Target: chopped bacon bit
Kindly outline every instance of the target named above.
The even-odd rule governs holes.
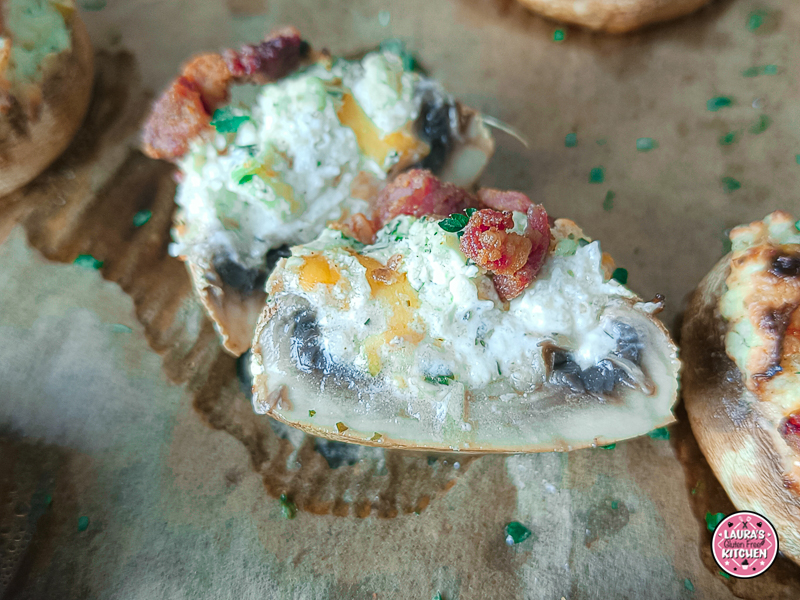
[[[208,129],[214,111],[229,100],[229,88],[232,83],[252,83],[263,84],[285,76],[295,70],[309,53],[309,45],[301,39],[298,31],[293,28],[285,28],[274,32],[260,44],[243,47],[241,52],[226,50],[222,54],[204,54],[196,56],[185,65],[180,76],[167,88],[155,103],[144,128],[143,141],[144,153],[153,158],[176,159],[187,152],[190,141]]]
[[[488,188],[483,188],[477,191],[478,200],[484,205],[489,208],[500,211],[513,211],[526,212],[532,204],[531,200],[524,194],[520,192],[510,191],[505,191]]]
[[[784,420],[780,430],[783,437],[787,444],[797,452],[800,452],[800,413],[794,413]]]
[[[482,267],[493,272],[492,279],[498,294],[503,301],[508,301],[520,295],[523,291],[537,276],[547,254],[550,242],[550,232],[546,210],[540,205],[533,204],[528,199],[527,215],[528,221],[524,237],[506,230],[513,227],[513,220],[511,214],[507,212],[501,213],[492,209],[483,209],[473,214],[464,230],[461,240],[462,252]],[[523,206],[517,196],[517,206]],[[497,195],[489,201],[497,200]]]
[[[466,191],[450,183],[443,183],[428,170],[413,169],[399,175],[382,190],[377,200],[375,212],[375,224],[378,229],[398,215],[411,215],[419,217],[427,215],[446,216],[477,204],[475,199]]]
[[[532,244],[531,240],[516,233],[506,231],[514,226],[511,212],[500,212],[490,209],[483,209],[473,214],[464,230],[460,243],[461,250],[478,265],[497,274],[512,275],[526,265]]]
[[[356,213],[339,222],[330,224],[332,228],[340,230],[345,235],[355,239],[364,244],[373,244],[377,230],[373,222],[368,219],[361,213]]]

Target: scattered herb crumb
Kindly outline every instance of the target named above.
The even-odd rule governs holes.
[[[427,382],[433,384],[445,385],[449,385],[450,381],[454,379],[454,374],[447,374],[445,375],[429,376],[425,376],[424,379]]]
[[[604,183],[604,167],[596,167],[591,169],[589,176],[589,183],[594,184]]]
[[[123,324],[112,324],[111,328],[113,332],[118,333],[131,333],[133,330],[129,327]]]
[[[575,277],[575,275],[573,271],[572,270],[568,270],[567,272],[569,276],[574,277]]]
[[[768,115],[762,114],[759,118],[758,122],[754,124],[750,127],[750,132],[754,134],[759,134],[767,130],[771,124],[771,120]]]
[[[51,494],[47,494],[44,499],[45,504],[49,506],[52,502],[52,496]]]
[[[800,154],[796,154],[795,157],[796,164],[800,165]]]
[[[613,443],[608,445],[602,446],[600,446],[601,449],[608,450],[612,450],[616,447],[616,443]]]
[[[720,96],[709,99],[707,102],[707,109],[712,112],[716,112],[725,107],[731,106],[733,102],[731,98],[723,96]]]
[[[235,133],[242,124],[250,120],[250,117],[245,115],[234,115],[231,108],[226,106],[215,111],[209,125],[214,127],[219,133]]]
[[[719,523],[723,521],[725,516],[722,512],[714,514],[709,512],[707,512],[705,516],[705,520],[707,525],[708,530],[713,532]]]
[[[698,480],[695,486],[691,489],[691,494],[695,496],[702,486],[702,481]]]
[[[724,135],[719,138],[719,144],[723,146],[730,145],[737,141],[737,134],[734,130]]]
[[[316,413],[316,411],[312,409],[308,411],[309,418],[310,417],[314,417]]]
[[[337,430],[338,430],[340,434],[348,430],[348,427],[342,422],[337,422],[336,424]]]
[[[238,184],[242,185],[252,180],[255,174],[249,173],[243,176],[239,179]]]
[[[80,267],[90,269],[99,269],[104,265],[103,261],[98,260],[92,256],[87,254],[82,254],[75,259],[74,264]]]
[[[773,64],[770,65],[756,66],[749,67],[742,72],[743,77],[755,77],[761,75],[774,75],[778,74],[778,66]]]
[[[296,506],[294,502],[288,498],[286,494],[281,494],[279,500],[283,516],[287,519],[294,519],[296,516],[297,510]]]
[[[720,570],[719,572],[719,576],[720,575],[727,579],[730,579],[730,575]]]
[[[573,147],[577,146],[578,141],[577,140],[577,133],[567,133],[565,137],[564,143],[565,147]]]
[[[584,238],[579,238],[578,241],[578,245],[579,247],[583,247],[589,245],[590,243],[590,241]]]
[[[665,427],[661,427],[663,428],[658,428],[649,432],[648,435],[650,438],[658,440],[669,440],[670,436],[669,430]]]
[[[609,189],[606,194],[603,203],[603,210],[607,211],[611,211],[614,205],[615,193]]]
[[[364,325],[366,326],[369,325],[370,321],[371,323],[371,318],[369,318],[365,321]]]
[[[81,516],[78,518],[78,522],[77,527],[79,532],[83,532],[84,531],[88,528],[89,524],[89,517],[87,516]]]
[[[440,592],[436,592],[432,598],[432,600],[443,600],[443,598]]]
[[[553,34],[553,40],[557,42],[560,42],[565,40],[566,34],[565,30],[561,29],[556,29]]]
[[[133,217],[133,225],[136,227],[141,227],[149,221],[152,216],[152,212],[149,210],[143,210],[136,213]]]
[[[531,536],[531,530],[519,522],[514,521],[509,523],[505,527],[506,539],[506,543],[510,546],[521,543]]]
[[[628,271],[623,268],[616,268],[612,274],[612,278],[624,286],[627,282],[628,278]]]
[[[746,27],[749,31],[754,32],[756,31],[763,25],[766,18],[769,14],[767,10],[761,9],[756,9],[749,14],[747,23]]]
[[[800,232],[800,220],[799,220],[795,222],[795,229]]]
[[[617,510],[618,508],[618,501],[613,501],[611,504],[612,511],[613,510]]]
[[[453,233],[461,231],[466,226],[469,221],[469,217],[467,215],[460,213],[452,213],[449,218],[442,219],[439,223],[440,228],[448,232]]]
[[[737,190],[741,188],[741,182],[731,177],[727,176],[721,178],[721,182],[725,193],[730,193]]]
[[[694,586],[689,578],[685,578],[684,583],[684,587],[689,591],[694,591]]]
[[[647,137],[643,137],[636,140],[636,147],[637,151],[642,152],[647,152],[654,149],[658,147],[658,143],[652,138]]]

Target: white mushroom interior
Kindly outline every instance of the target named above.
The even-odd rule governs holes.
[[[556,241],[536,281],[507,305],[499,300],[488,274],[461,253],[458,235],[442,229],[435,218],[400,216],[386,225],[368,247],[327,228],[316,241],[295,248],[268,280],[268,307],[258,329],[252,367],[258,383],[254,403],[257,412],[270,411],[288,422],[297,422],[366,439],[402,439],[423,447],[474,448],[568,448],[639,435],[672,420],[671,409],[677,388],[675,347],[652,316],[653,305],[643,303],[624,286],[605,275],[599,243],[580,236],[558,238],[562,229],[553,228]],[[524,230],[526,215],[515,212],[516,230]]]

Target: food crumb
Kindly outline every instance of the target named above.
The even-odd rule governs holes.
[[[717,112],[722,108],[730,106],[733,104],[733,100],[731,98],[722,96],[712,98],[707,101],[707,109],[712,112]]]
[[[98,260],[91,255],[87,254],[82,254],[75,259],[74,264],[80,267],[90,269],[99,269],[104,265],[103,261]]]
[[[577,134],[575,133],[568,133],[565,137],[565,147],[573,147],[577,146]]]
[[[603,203],[603,210],[607,211],[611,211],[614,205],[615,193],[609,189],[606,194]]]
[[[707,512],[705,516],[705,520],[707,525],[708,530],[713,532],[717,526],[725,517],[724,513],[718,513],[714,514],[709,512]]]
[[[636,147],[637,151],[642,152],[647,152],[654,149],[658,147],[658,143],[652,138],[647,137],[643,137],[636,140]]]
[[[141,227],[149,221],[152,216],[152,211],[148,210],[143,210],[136,213],[133,217],[133,223],[134,227]]]
[[[337,422],[336,424],[337,430],[341,433],[348,430],[348,427],[342,422]]]
[[[601,449],[608,450],[612,450],[616,447],[616,443],[612,443],[604,446],[600,446]]]
[[[719,138],[719,144],[724,146],[734,144],[737,140],[737,133],[734,131],[732,131]]]
[[[556,29],[553,34],[553,40],[557,42],[560,42],[565,40],[566,35],[565,30],[561,29]]]
[[[612,274],[612,279],[616,280],[619,284],[626,285],[628,278],[628,271],[623,268],[616,268]]]
[[[296,506],[293,501],[288,498],[286,494],[281,494],[279,500],[283,516],[287,519],[295,519],[297,510]]]
[[[687,590],[692,591],[694,591],[694,586],[689,578],[685,578],[684,582],[684,586]]]
[[[766,18],[769,14],[767,10],[761,9],[756,9],[751,12],[748,17],[746,27],[749,31],[754,32],[756,31],[763,25]]]
[[[726,176],[721,178],[721,182],[726,193],[730,193],[737,190],[741,188],[741,182],[740,182],[734,178]]]
[[[87,516],[80,516],[78,519],[78,523],[77,527],[79,532],[83,532],[84,531],[88,528],[89,524],[89,517]]]
[[[648,436],[653,439],[662,440],[666,439],[667,441],[670,437],[669,431],[666,427],[662,427],[648,432]]]

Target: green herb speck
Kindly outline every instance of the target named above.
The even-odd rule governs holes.
[[[796,164],[800,165],[800,154],[796,154],[795,157]]]
[[[589,179],[589,183],[594,184],[604,183],[604,167],[595,167],[590,170]]]
[[[760,74],[761,72],[761,68],[757,66],[753,66],[746,69],[741,73],[745,77],[754,77]]]
[[[567,272],[571,277],[575,277],[575,275],[573,271],[572,270],[568,270]]]
[[[312,409],[308,411],[309,418],[310,417],[314,417],[316,413],[316,411]]]
[[[752,11],[749,15],[747,20],[746,27],[749,31],[754,32],[760,28],[763,24],[765,20],[769,13],[763,9],[757,9]]]
[[[778,69],[777,65],[764,65],[761,70],[762,74],[769,75],[773,75],[778,74]]]
[[[799,220],[795,222],[795,229],[800,232],[800,220]]]
[[[559,42],[564,41],[564,40],[566,36],[565,31],[562,29],[556,29],[553,34],[553,40],[557,42]]]
[[[576,147],[578,142],[576,133],[567,133],[565,137],[564,143],[565,147]]]
[[[627,282],[628,278],[628,271],[623,268],[616,268],[612,274],[612,278],[624,286]]]
[[[129,327],[123,324],[112,324],[111,328],[113,332],[118,333],[131,333],[133,330]]]
[[[450,381],[454,379],[454,375],[450,374],[445,375],[429,376],[424,377],[425,381],[432,384],[445,385],[449,385]]]
[[[666,427],[662,427],[648,432],[648,436],[653,439],[660,440],[667,440],[671,437],[669,431]]]
[[[152,212],[149,210],[143,210],[136,213],[133,217],[133,225],[136,227],[140,227],[148,222],[152,216]]]
[[[698,480],[695,486],[692,488],[691,493],[692,495],[696,495],[697,493],[700,489],[702,485],[702,481]]]
[[[737,141],[737,132],[732,131],[719,138],[719,144],[724,146],[726,145],[730,145]]]
[[[75,259],[74,264],[80,267],[90,269],[99,269],[104,265],[103,261],[98,260],[92,256],[87,254],[82,254]]]
[[[439,222],[439,227],[448,232],[453,233],[461,231],[466,226],[469,221],[469,217],[467,215],[460,213],[455,213],[444,219]]]
[[[720,570],[719,572],[719,576],[720,575],[727,579],[730,579],[730,575]]]
[[[652,138],[647,137],[643,137],[636,140],[636,147],[637,151],[642,152],[646,152],[654,149],[658,147],[658,143]]]
[[[297,510],[296,506],[293,501],[288,498],[286,494],[281,494],[279,500],[283,516],[287,519],[294,519],[296,516]]]
[[[433,595],[432,600],[443,600],[443,598],[440,592],[438,592]]]
[[[531,530],[519,522],[514,521],[509,523],[505,526],[506,542],[509,545],[519,544],[527,539],[531,536]]]
[[[600,446],[601,449],[607,450],[611,450],[615,449],[616,445],[616,443],[612,443],[604,446]]]
[[[719,523],[723,521],[726,516],[722,513],[718,513],[714,514],[707,512],[705,516],[705,520],[707,525],[707,529],[713,532]]]
[[[588,240],[584,238],[580,238],[579,237],[578,242],[579,247],[583,247],[589,245],[591,242]]]
[[[249,173],[239,179],[238,183],[241,185],[246,183],[252,180],[255,174]]]
[[[473,208],[469,208],[465,209],[466,216],[469,218],[473,217],[472,216],[479,209]]]
[[[730,193],[737,190],[741,188],[741,182],[740,182],[734,178],[726,176],[721,178],[721,182],[725,193]]]
[[[685,578],[684,583],[684,587],[689,591],[694,591],[694,586],[690,580],[691,579]]]
[[[765,131],[769,127],[771,123],[771,119],[768,115],[762,114],[757,122],[750,127],[749,131],[754,134],[759,134]]]
[[[761,75],[774,75],[778,74],[778,66],[773,64],[769,65],[759,66],[753,66],[746,69],[742,72],[742,76],[750,78],[755,77]]]
[[[77,528],[79,532],[83,532],[84,531],[88,528],[89,524],[89,517],[87,516],[80,516],[78,519]]]
[[[606,194],[602,206],[604,211],[611,211],[614,205],[615,193],[609,189]]]
[[[371,318],[369,318],[365,321],[364,325],[366,326],[369,325],[370,321],[371,323]]]
[[[617,501],[613,501],[611,504],[612,511],[613,510],[617,510],[618,508],[618,503]]]
[[[731,98],[722,96],[712,98],[707,101],[707,109],[712,112],[716,112],[722,108],[726,107],[731,106],[733,102]]]
[[[250,120],[250,117],[245,115],[234,115],[230,107],[223,107],[215,111],[210,124],[220,133],[235,133],[243,123]]]
[[[497,367],[498,375],[501,376],[502,376],[502,373],[501,368],[499,362],[497,362]]]

